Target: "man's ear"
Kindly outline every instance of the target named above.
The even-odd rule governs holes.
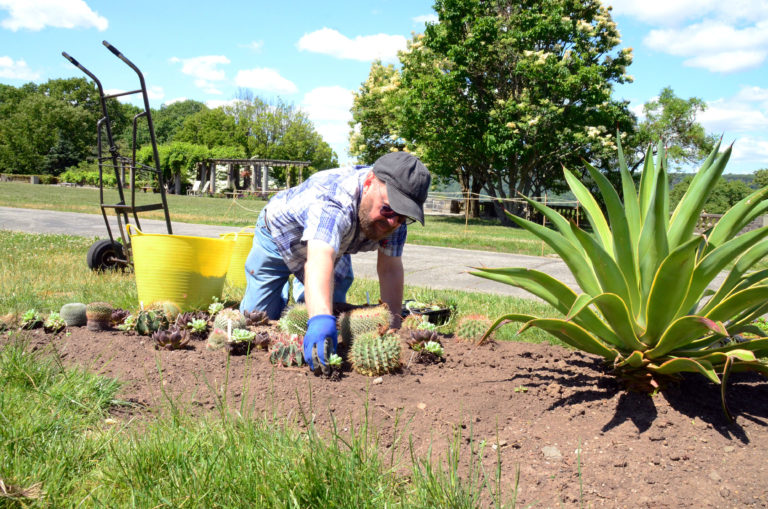
[[[368,188],[374,180],[375,176],[372,170],[370,170],[364,181],[364,188]]]

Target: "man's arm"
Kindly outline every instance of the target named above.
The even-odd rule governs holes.
[[[327,243],[315,240],[310,240],[307,245],[307,259],[304,269],[305,300],[310,317],[320,314],[332,315],[333,278],[334,262],[334,249]]]
[[[394,317],[390,326],[396,328],[400,328],[404,281],[404,271],[401,257],[397,256],[390,256],[379,251],[377,261],[377,269],[380,287],[380,292],[382,301],[387,304]]]

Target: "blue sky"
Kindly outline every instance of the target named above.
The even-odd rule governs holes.
[[[275,2],[228,0],[214,2],[83,0],[0,0],[0,82],[16,86],[32,81],[39,83],[55,78],[79,77],[84,75],[60,55],[65,50],[93,72],[108,90],[131,90],[138,87],[135,75],[100,44],[105,39],[118,48],[144,72],[153,107],[183,99],[197,99],[213,107],[232,100],[242,87],[265,99],[279,97],[304,109],[344,163],[350,159],[346,152],[351,95],[365,79],[374,58],[396,63],[396,54],[413,32],[422,32],[425,22],[435,18],[431,0],[298,1]],[[665,86],[671,86],[679,97],[698,97],[706,101],[709,108],[697,118],[709,132],[725,135],[725,143],[736,142],[728,172],[748,173],[768,165],[768,3],[764,0],[607,0],[622,35],[621,47],[633,47],[635,60],[629,70],[635,82],[617,87],[614,96],[630,100],[637,112]]]

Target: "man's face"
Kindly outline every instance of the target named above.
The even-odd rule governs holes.
[[[389,208],[389,204],[387,194],[386,184],[374,177],[363,194],[359,210],[359,221],[362,232],[368,239],[375,240],[380,240],[388,236],[404,222],[404,218],[397,216],[390,218],[384,217],[380,212]]]

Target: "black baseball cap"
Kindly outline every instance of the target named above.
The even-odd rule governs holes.
[[[414,156],[406,152],[390,152],[381,157],[374,163],[373,172],[375,176],[386,184],[390,207],[398,214],[418,220],[423,226],[424,222],[423,204],[426,200],[431,180],[431,175],[422,162]]]

